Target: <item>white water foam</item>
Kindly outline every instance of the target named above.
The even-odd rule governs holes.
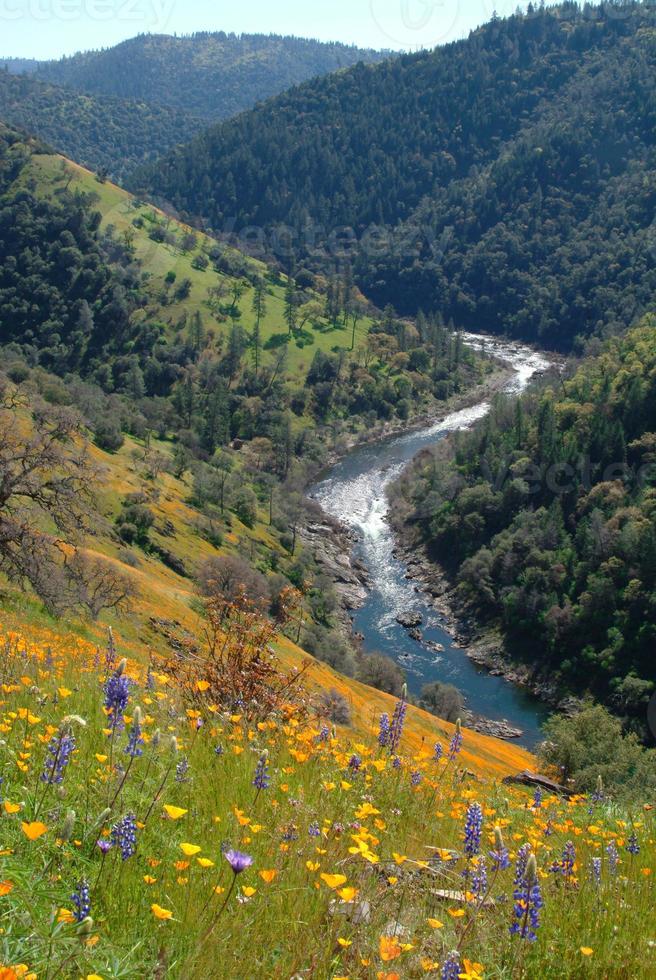
[[[473,406],[452,413],[422,430],[407,433],[393,440],[393,447],[398,447],[399,460],[380,466],[372,465],[365,472],[342,479],[333,475],[314,488],[313,495],[327,512],[358,533],[361,541],[362,556],[371,576],[373,589],[379,594],[383,609],[376,625],[383,633],[392,628],[398,615],[416,607],[417,597],[413,586],[404,576],[404,569],[394,558],[394,541],[387,519],[389,506],[386,489],[400,474],[421,444],[441,435],[468,428],[489,413],[491,403],[484,401]],[[551,363],[542,355],[522,345],[506,342],[475,334],[463,334],[463,342],[478,350],[484,350],[511,365],[516,373],[504,389],[512,394],[522,391],[535,374],[547,370]]]

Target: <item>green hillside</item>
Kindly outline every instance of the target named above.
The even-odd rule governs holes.
[[[471,433],[462,434],[456,443],[416,459],[395,490],[396,521],[405,521],[417,545],[422,543],[451,573],[460,601],[487,629],[499,630],[510,655],[529,666],[534,674],[564,692],[603,700],[634,729],[647,738],[647,706],[655,688],[656,576],[654,367],[656,363],[656,318],[649,316],[636,328],[609,343],[599,356],[586,360],[570,379],[524,396],[518,403],[500,398],[487,419]]]
[[[326,43],[309,39],[272,35],[212,33],[206,32],[185,36],[143,34],[108,49],[84,52],[60,60],[38,63],[34,72],[39,79],[88,94],[113,96],[181,110],[211,121],[228,118],[309,78],[346,68],[358,62],[381,61],[387,54],[337,43]]]
[[[27,74],[19,75],[0,70],[0,118],[11,124],[38,135],[59,152],[96,171],[105,170],[113,179],[122,180],[137,166],[156,159],[177,143],[190,138],[203,127],[203,122],[189,113],[159,105],[154,105],[107,96],[82,94],[69,89],[40,81]]]
[[[337,228],[351,228],[359,245],[351,245],[360,287],[381,306],[391,301],[400,312],[437,311],[460,326],[530,338],[552,347],[571,348],[578,338],[623,330],[650,305],[656,284],[656,254],[653,247],[654,131],[656,20],[650,5],[634,3],[596,6],[567,3],[492,21],[461,42],[312,81],[203,134],[134,177],[133,186],[147,188],[188,216],[202,215],[216,231],[253,225],[268,230],[281,221],[295,230],[298,253],[321,267],[330,253],[330,234]]]
[[[232,579],[241,577],[274,612],[283,588],[297,588],[302,611],[292,633],[297,643],[349,674],[362,672],[362,661],[339,631],[337,596],[312,555],[301,547],[299,530],[311,517],[311,505],[303,499],[303,489],[331,453],[417,415],[438,411],[492,373],[493,363],[475,356],[437,320],[411,323],[371,309],[344,274],[317,281],[301,268],[291,278],[183,225],[8,127],[0,127],[0,318],[8,377],[47,404],[77,411],[98,448],[132,465],[138,480],[117,477],[103,511],[110,524],[111,558],[130,568],[130,554],[119,556],[122,542],[185,581],[177,586],[190,598],[218,573],[202,569],[211,556],[238,560],[227,567]],[[6,571],[28,581],[46,603],[57,606],[56,574],[69,575],[56,548],[26,568],[19,555],[32,553],[9,536]],[[159,511],[163,473],[178,481],[172,494],[181,505],[170,516]]]

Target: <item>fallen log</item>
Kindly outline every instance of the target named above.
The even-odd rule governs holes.
[[[502,781],[505,784],[518,784],[532,786],[537,786],[552,793],[569,797],[575,795],[575,791],[571,788],[556,782],[544,776],[525,770],[518,774],[505,777]]]

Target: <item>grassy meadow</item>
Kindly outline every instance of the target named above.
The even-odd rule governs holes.
[[[231,303],[231,287],[238,282],[243,290],[236,304],[240,312],[239,323],[248,331],[252,330],[256,318],[252,310],[253,287],[246,277],[213,271],[211,263],[205,271],[194,266],[194,261],[217,244],[214,239],[175,220],[149,203],[144,203],[110,181],[100,182],[92,172],[58,155],[40,155],[32,156],[22,180],[35,180],[41,194],[52,195],[65,186],[95,196],[95,207],[102,213],[102,228],[112,227],[119,238],[128,234],[135,255],[148,275],[148,290],[156,302],[166,290],[166,274],[175,273],[176,284],[186,279],[190,282],[189,296],[176,300],[173,289],[168,290],[167,306],[158,312],[171,328],[186,314],[188,321],[197,312],[201,314],[206,326],[218,339],[228,331],[231,322],[227,316],[217,318],[208,304],[208,291],[222,280],[227,291],[226,300]],[[304,378],[316,350],[327,352],[339,349],[350,350],[353,337],[351,327],[333,326],[322,316],[323,301],[316,295],[317,311],[305,324],[301,336],[288,345],[286,369],[290,378]],[[265,358],[278,350],[289,331],[284,316],[286,277],[272,274],[268,266],[252,258],[245,258],[248,273],[262,277],[267,281],[266,310],[260,325]],[[355,349],[364,345],[372,320],[364,315],[358,322],[355,333]],[[150,235],[156,225],[166,230],[176,239],[174,243],[152,241]],[[197,244],[186,252],[182,247],[183,235],[194,233]],[[244,260],[243,254],[225,246],[225,254]]]
[[[372,717],[369,733],[340,730],[323,717],[309,690],[291,684],[269,711],[218,696],[210,659],[201,653],[181,685],[160,664],[121,658],[120,640],[103,646],[44,628],[31,634],[8,629],[2,639],[2,850],[0,854],[0,960],[3,977],[293,977],[350,978],[453,977],[650,977],[656,969],[656,938],[653,915],[654,809],[640,805],[625,811],[602,797],[562,799],[502,784],[491,766],[471,772],[472,735],[445,728],[421,742],[403,726],[403,707],[387,698],[383,703],[390,728]]]

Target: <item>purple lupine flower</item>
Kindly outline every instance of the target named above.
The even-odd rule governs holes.
[[[128,738],[128,743],[124,751],[133,758],[139,757],[143,755],[143,748],[144,742],[141,725],[141,713],[139,708],[135,710]]]
[[[636,833],[633,831],[629,836],[626,846],[626,850],[629,854],[633,855],[637,855],[640,851],[640,847]]]
[[[486,894],[488,886],[488,877],[486,860],[483,856],[479,856],[471,878],[471,890],[479,902],[482,901]]]
[[[600,857],[593,857],[591,862],[591,866],[592,880],[596,886],[601,886],[602,870],[602,861]]]
[[[379,722],[379,727],[378,742],[381,747],[386,747],[389,741],[390,733],[390,721],[387,713],[382,713]]]
[[[443,748],[441,742],[436,742],[434,748],[433,761],[438,762],[442,759],[443,755]]]
[[[253,864],[253,857],[247,854],[234,849],[225,851],[224,856],[230,865],[235,875],[239,874]]]
[[[401,767],[402,763],[400,757],[396,756],[395,755],[392,761],[392,766],[397,769]]]
[[[510,861],[508,849],[505,844],[500,827],[495,827],[495,850],[488,852],[492,862],[492,868],[493,872],[499,872],[507,869],[510,865]]]
[[[407,710],[407,687],[404,683],[402,690],[401,698],[397,701],[390,726],[388,740],[388,745],[390,754],[395,754],[399,745],[402,736]]]
[[[77,885],[77,889],[71,896],[71,900],[75,906],[74,918],[76,922],[80,923],[90,915],[91,907],[89,883],[86,879],[82,879]]]
[[[544,836],[551,836],[553,833],[552,819],[550,817],[547,821],[543,832]]]
[[[542,806],[542,801],[543,797],[541,788],[538,785],[535,790],[534,797],[532,805],[533,809],[540,809]]]
[[[520,885],[525,878],[528,861],[531,854],[531,845],[527,843],[523,845],[517,852],[514,882],[515,885]]]
[[[561,861],[554,861],[550,869],[552,873],[561,873],[567,881],[573,876],[576,859],[576,848],[572,841],[567,841],[564,847]]]
[[[108,631],[108,640],[105,659],[105,665],[107,673],[113,669],[115,661],[115,647],[112,629],[110,627]]]
[[[540,925],[540,913],[543,903],[537,873],[536,855],[530,854],[526,863],[523,876],[513,892],[514,902],[513,912],[514,920],[510,927],[510,933],[530,942],[537,940],[537,930]]]
[[[69,762],[72,753],[75,748],[75,738],[71,733],[61,730],[58,734],[54,735],[49,743],[43,772],[40,778],[42,782],[52,785],[58,785],[62,783],[65,769]]]
[[[187,781],[187,775],[190,765],[187,758],[183,756],[177,764],[176,767],[175,781],[179,783],[183,783]]]
[[[479,803],[475,802],[469,806],[467,813],[464,832],[464,851],[468,858],[479,854],[483,820],[483,814],[482,809]]]
[[[150,662],[148,665],[146,678],[145,685],[146,690],[149,692],[153,691],[155,687],[155,683],[153,674]]]
[[[128,813],[113,825],[111,832],[111,838],[112,844],[120,849],[123,862],[132,856],[136,851],[136,819],[134,813]]]
[[[327,742],[330,736],[330,730],[324,722],[321,727],[319,734],[317,737],[317,742]]]
[[[298,831],[296,825],[289,823],[283,832],[282,837],[283,842],[292,842],[298,839]]]
[[[454,950],[449,953],[442,966],[440,976],[441,980],[457,980],[461,971],[460,956],[459,952]]]
[[[456,758],[462,747],[463,739],[460,719],[457,719],[456,726],[449,747],[449,759],[452,760]]]
[[[417,786],[421,784],[423,777],[422,773],[418,770],[414,770],[411,775],[411,786]]]
[[[258,761],[253,782],[253,786],[259,791],[269,789],[270,781],[268,759],[268,752],[264,751],[261,755]]]
[[[123,715],[129,701],[129,681],[123,672],[123,661],[117,670],[108,677],[104,689],[104,705],[111,723],[112,729],[121,731],[124,726]]]
[[[310,824],[308,828],[308,832],[309,836],[314,837],[319,837],[321,832],[318,822],[315,821]]]
[[[362,762],[361,758],[357,754],[353,754],[349,760],[348,764],[348,768],[354,772],[358,772],[361,768]]]
[[[576,860],[576,849],[574,843],[571,841],[567,841],[564,848],[563,853],[562,864],[563,872],[566,877],[570,877],[573,873]]]
[[[615,841],[611,840],[611,841],[606,848],[606,852],[608,857],[609,870],[610,876],[615,876],[617,872],[619,861],[619,853]]]

